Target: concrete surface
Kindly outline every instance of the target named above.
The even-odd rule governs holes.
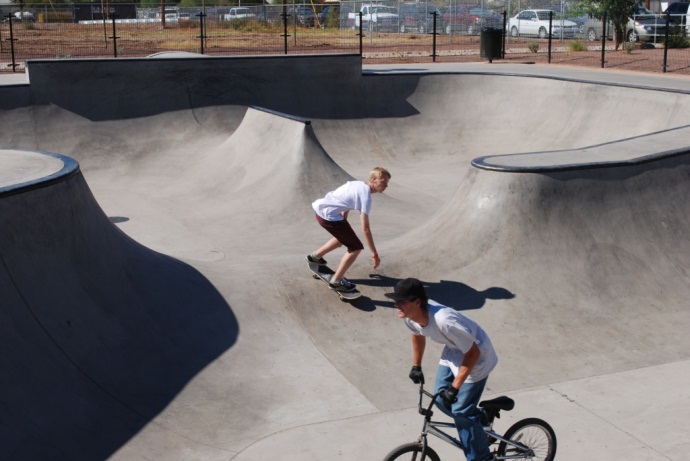
[[[516,401],[515,411],[504,413],[496,428],[504,430],[520,418],[534,415],[550,422],[558,434],[558,459],[683,460],[690,447],[686,414],[690,411],[689,378],[690,212],[688,203],[690,80],[675,77],[532,65],[457,64],[361,67],[358,56],[277,58],[30,61],[30,82],[0,86],[0,121],[4,129],[0,156],[1,366],[0,443],[7,459],[220,460],[380,459],[395,446],[415,439],[422,424],[416,412],[416,387],[407,379],[411,354],[408,334],[384,294],[403,276],[424,279],[431,297],[462,310],[486,327],[501,359],[484,396],[511,395]],[[364,254],[349,273],[365,296],[353,304],[344,303],[311,278],[303,258],[328,238],[315,222],[308,204],[350,178],[363,178],[378,164],[394,175],[386,193],[375,197],[371,223],[383,265],[372,271]],[[431,381],[440,347],[429,345],[423,366]],[[432,440],[444,460],[463,456]]]

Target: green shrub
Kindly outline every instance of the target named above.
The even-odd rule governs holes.
[[[669,31],[668,44],[667,42],[668,48],[686,48],[690,47],[690,41],[686,35],[683,27],[679,25],[673,25]]]
[[[539,43],[535,41],[529,41],[527,44],[528,49],[532,52],[535,53],[537,53],[539,49]]]
[[[326,16],[326,23],[323,27],[339,27],[340,23],[340,15],[339,10],[334,8],[330,8]]]
[[[579,40],[573,40],[568,43],[568,47],[569,51],[573,52],[582,51],[588,51],[588,47],[587,46],[583,41]]]

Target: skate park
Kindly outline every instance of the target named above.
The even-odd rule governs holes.
[[[549,421],[558,436],[557,459],[681,460],[690,447],[684,415],[690,410],[687,300],[690,295],[689,191],[690,80],[678,77],[540,65],[470,63],[362,66],[359,56],[301,56],[258,58],[206,58],[171,55],[148,59],[31,61],[26,75],[3,81],[0,115],[4,129],[0,157],[2,329],[2,446],[9,459],[86,459],[255,460],[380,459],[394,447],[417,438],[422,422],[416,407],[417,389],[408,379],[411,355],[410,336],[384,293],[403,277],[423,279],[430,297],[465,312],[486,328],[500,357],[489,380],[485,398],[508,394],[517,408],[502,415],[498,428],[530,415]],[[371,224],[383,265],[374,272],[364,251],[348,274],[364,295],[354,303],[343,303],[310,275],[304,257],[328,239],[314,219],[310,203],[351,178],[365,180],[373,166],[383,166],[393,174],[387,192],[374,197]],[[423,366],[431,382],[441,348],[428,343]],[[462,459],[462,454],[431,439],[443,459]],[[342,252],[325,258],[334,266]]]

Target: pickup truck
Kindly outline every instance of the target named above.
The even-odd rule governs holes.
[[[371,28],[378,31],[396,31],[398,27],[399,17],[395,8],[383,5],[374,4],[372,5],[362,5],[360,11],[362,14],[362,28],[367,29]],[[348,13],[348,24],[354,29],[359,28],[360,24],[359,13]]]
[[[237,19],[252,19],[256,18],[256,15],[252,13],[251,9],[244,7],[237,7],[229,9],[229,13],[225,14],[223,18],[225,21],[229,21]]]

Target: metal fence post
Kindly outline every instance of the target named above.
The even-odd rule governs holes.
[[[205,18],[206,16],[204,12],[202,12],[197,15],[199,17],[200,23],[200,54],[204,55],[204,46],[206,37],[205,30]]]
[[[507,32],[506,33],[507,21],[507,10],[504,10],[503,15],[502,37],[502,41],[501,56],[502,59],[505,59],[506,42],[506,38]]]
[[[359,19],[359,34],[358,32],[359,38],[359,52],[361,58],[363,55],[363,34],[362,23],[363,15],[362,11],[357,12]]]
[[[437,22],[437,13],[438,12],[434,11],[431,13],[433,16],[433,30],[432,35],[433,33],[432,52],[432,62],[436,62],[436,46],[437,32],[436,28]]]
[[[668,49],[669,27],[669,18],[670,14],[666,14],[665,32],[665,36],[663,65],[662,72],[666,74],[667,68],[667,59]]]
[[[9,42],[10,40],[12,67],[12,71],[15,72],[17,64],[16,65],[15,56],[14,43],[15,39],[13,35],[13,21],[11,13],[7,15],[7,16],[9,24],[9,29],[10,35]]]
[[[551,63],[552,51],[552,30],[553,11],[549,10],[549,21],[548,42],[548,63]]]
[[[605,11],[603,15],[602,36],[602,41],[601,64],[601,68],[605,68],[605,48],[607,33],[607,14]]]
[[[114,57],[116,58],[118,57],[117,44],[117,37],[118,39],[116,32],[116,19],[115,21],[116,16],[114,13],[112,16],[112,29],[113,33],[112,37],[113,41]]]
[[[288,44],[287,23],[287,18],[289,15],[287,14],[285,4],[283,4],[283,13],[281,14],[283,21],[283,27],[284,49],[284,54],[288,55]]]

